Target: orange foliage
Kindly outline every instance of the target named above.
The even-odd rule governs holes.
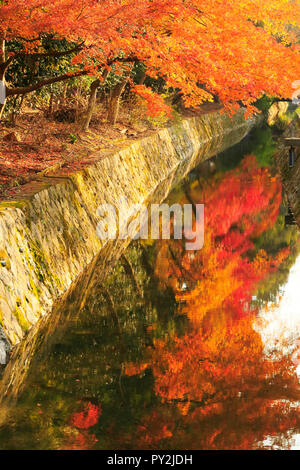
[[[38,38],[47,33],[81,44],[77,57],[74,61],[74,72],[85,70],[92,75],[98,74],[99,67],[106,68],[114,61],[119,62],[138,60],[145,64],[149,77],[164,77],[167,87],[181,90],[187,106],[194,107],[217,96],[229,111],[234,111],[241,102],[252,113],[254,109],[253,104],[262,94],[290,98],[293,92],[292,84],[300,75],[299,48],[295,32],[300,16],[299,2],[276,0],[265,2],[258,0],[187,0],[90,0],[82,2],[75,0],[15,0],[8,0],[0,4],[0,39],[8,40],[22,38],[25,53],[42,52]],[[147,100],[149,109],[156,113],[167,110],[159,100],[155,105],[155,94],[151,95],[142,88],[135,88]]]
[[[299,397],[299,385],[293,364],[287,359],[272,359],[265,356],[261,336],[252,328],[253,316],[233,320],[230,316],[230,312],[217,312],[204,320],[201,326],[180,338],[155,341],[154,348],[149,348],[148,353],[147,364],[152,370],[155,382],[155,393],[165,404],[155,412],[143,418],[137,430],[140,448],[156,448],[160,446],[195,449],[249,449],[258,447],[258,441],[269,435],[282,433],[300,424],[295,414],[299,407],[294,408],[286,401],[281,401],[280,397]],[[175,404],[179,413],[173,409]],[[178,420],[182,425],[176,426]]]

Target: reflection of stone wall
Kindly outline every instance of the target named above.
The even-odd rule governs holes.
[[[7,354],[9,351],[9,343],[6,338],[2,327],[0,325],[0,366],[6,364],[7,360]]]
[[[300,119],[298,116],[290,125],[285,132],[279,144],[278,151],[275,157],[276,163],[281,174],[283,184],[291,207],[299,227],[300,227],[300,147],[296,148],[295,166],[289,169],[289,158],[288,156],[289,148],[284,145],[283,138],[294,137],[300,138]]]
[[[124,334],[132,334],[134,337],[135,351],[139,337],[143,337],[140,330],[144,333],[145,324],[150,325],[157,320],[157,309],[153,309],[152,305],[159,295],[165,299],[166,293],[155,290],[155,295],[148,291],[150,282],[156,287],[156,281],[154,275],[154,268],[148,258],[144,267],[146,252],[139,243],[134,243],[127,247],[128,242],[119,243],[119,247],[106,246],[103,250],[55,304],[50,315],[43,316],[30,330],[24,340],[15,347],[10,355],[10,359],[0,379],[0,428],[2,417],[3,401],[7,399],[16,398],[29,382],[28,375],[39,368],[49,368],[48,357],[51,350],[55,349],[55,345],[70,343],[75,331],[80,332],[84,330],[84,341],[90,344],[92,360],[98,362],[93,370],[105,361],[105,356]],[[110,348],[106,343],[95,348],[93,340],[102,318],[106,319],[105,326],[105,336],[110,335]],[[57,367],[56,374],[64,373],[69,364],[65,363]],[[101,380],[106,380],[106,375],[96,373],[95,377],[98,386]],[[124,270],[125,260],[130,266],[132,271]],[[108,266],[114,266],[110,274],[106,275]],[[71,368],[76,361],[73,355]],[[126,254],[120,255],[126,249]],[[81,359],[83,365],[85,359]]]
[[[128,205],[145,202],[162,182],[169,180],[169,188],[198,163],[233,145],[242,139],[253,124],[252,120],[245,121],[242,109],[232,119],[218,112],[184,120],[132,144],[107,158],[100,160],[78,172],[67,176],[44,177],[21,188],[19,200],[0,204],[0,323],[12,344],[19,342],[26,332],[41,316],[50,311],[54,300],[60,296],[103,248],[103,243],[97,238],[96,231],[97,220],[96,209],[100,204],[109,203],[117,206],[120,196],[127,197]],[[109,257],[120,249],[113,245],[109,252]],[[128,216],[127,207],[123,206],[123,217]],[[106,254],[102,264],[106,264]]]

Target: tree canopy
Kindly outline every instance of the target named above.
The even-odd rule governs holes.
[[[179,90],[187,107],[194,107],[216,98],[231,112],[242,103],[251,113],[255,101],[264,94],[289,99],[293,93],[292,84],[300,75],[299,49],[297,42],[297,27],[300,17],[300,3],[292,0],[274,0],[267,2],[256,0],[208,0],[94,0],[1,0],[0,5],[0,79],[4,79],[7,71],[18,58],[25,58],[35,67],[46,57],[55,57],[63,60],[71,56],[68,71],[58,75],[47,70],[46,76],[36,78],[24,87],[15,86],[13,78],[7,85],[7,96],[19,95],[36,90],[48,84],[87,74],[103,80],[114,63],[124,74],[124,63],[130,69],[130,64],[137,61],[144,64],[147,76],[154,78],[162,77],[166,87]],[[169,111],[162,99],[149,88],[132,82],[133,91],[147,101],[149,112],[160,113]],[[65,49],[49,46],[48,37],[68,41]],[[126,79],[130,80],[130,74],[125,73]]]

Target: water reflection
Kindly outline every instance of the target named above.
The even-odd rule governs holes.
[[[201,251],[185,252],[183,240],[158,241],[148,240],[132,243],[104,282],[97,277],[100,271],[95,267],[93,277],[75,286],[72,292],[57,305],[55,312],[23,349],[27,362],[16,359],[10,366],[15,378],[6,388],[9,392],[0,407],[0,448],[127,449],[161,448],[166,449],[245,449],[279,447],[291,447],[300,431],[299,402],[300,398],[297,368],[291,357],[300,315],[294,295],[299,277],[299,251],[298,234],[294,226],[285,227],[281,183],[270,163],[270,156],[274,149],[269,132],[260,129],[239,146],[194,170],[168,197],[170,203],[205,203],[205,245]],[[287,335],[275,324],[278,319],[280,324],[294,335]],[[88,286],[87,295],[82,303],[82,286]]]

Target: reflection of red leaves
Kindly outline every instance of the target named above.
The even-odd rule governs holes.
[[[98,440],[94,434],[89,434],[88,429],[96,425],[102,412],[101,405],[95,405],[90,402],[83,404],[83,410],[79,412],[75,412],[70,419],[70,424],[73,428],[72,431],[68,437],[67,441],[63,448],[65,449],[78,450],[86,450],[92,448]]]
[[[193,323],[200,324],[207,312],[226,307],[240,317],[253,310],[250,306],[252,295],[258,283],[279,266],[289,256],[289,250],[285,248],[272,257],[262,250],[254,260],[247,257],[247,252],[254,248],[253,240],[274,225],[279,213],[282,194],[280,181],[265,168],[259,168],[255,155],[247,155],[239,167],[230,171],[208,183],[204,181],[191,183],[189,190],[189,198],[196,204],[205,202],[205,246],[191,257],[190,251],[183,252],[181,243],[160,241],[155,272],[161,284],[170,286],[176,293],[176,298],[181,304],[180,312],[186,314]],[[186,194],[182,194],[181,204],[187,202]],[[183,280],[187,288],[182,290]]]
[[[92,448],[98,440],[95,436],[94,434],[88,434],[87,430],[82,432],[79,432],[75,435],[70,435],[67,442],[63,448],[65,450],[88,450]]]
[[[138,365],[131,362],[126,365],[125,372],[127,376],[132,376],[137,375],[143,372],[148,366],[148,364],[146,363]]]
[[[138,427],[138,434],[141,436],[139,442],[139,448],[147,449],[148,448],[155,448],[161,440],[168,439],[172,437],[174,428],[174,423],[170,418],[166,423],[162,424],[161,416],[155,410],[150,416],[146,416],[143,421]]]
[[[87,429],[95,425],[98,421],[102,411],[100,405],[94,405],[90,402],[85,405],[85,406],[84,410],[80,412],[74,413],[71,418],[70,423],[73,427],[74,426],[79,429]]]
[[[264,356],[264,346],[261,336],[252,326],[258,308],[251,301],[258,284],[277,268],[290,254],[289,247],[278,250],[276,254],[269,254],[262,249],[258,250],[252,240],[275,224],[279,212],[282,192],[280,182],[265,169],[259,167],[255,157],[247,156],[239,167],[209,181],[193,181],[188,189],[182,196],[181,203],[193,201],[194,205],[205,201],[206,220],[205,243],[203,249],[193,253],[185,252],[180,241],[161,241],[157,243],[158,250],[155,272],[162,285],[172,287],[179,302],[178,313],[187,315],[191,323],[185,335],[153,338],[154,348],[148,348],[140,364],[128,363],[124,372],[129,376],[140,373],[145,367],[152,368],[155,395],[161,399],[161,403],[169,403],[169,407],[161,406],[162,412],[143,417],[137,429],[139,448],[164,448],[166,439],[169,447],[184,442],[184,448],[232,448],[251,448],[258,435],[248,430],[238,443],[227,433],[228,413],[227,406],[236,406],[245,422],[256,420],[262,427],[261,436],[268,427],[277,435],[279,429],[285,431],[292,422],[289,408],[284,419],[277,424],[277,416],[282,416],[283,405],[275,402],[270,405],[264,394],[270,386],[270,378],[279,377],[281,382],[298,387],[298,380],[288,359],[277,360]],[[182,422],[189,425],[182,433],[184,438],[180,440],[180,433],[184,426],[177,426],[176,433],[168,412],[172,407],[172,417],[175,409],[174,404]],[[239,398],[253,396],[261,392],[264,399],[257,400],[259,407],[245,405]]]

